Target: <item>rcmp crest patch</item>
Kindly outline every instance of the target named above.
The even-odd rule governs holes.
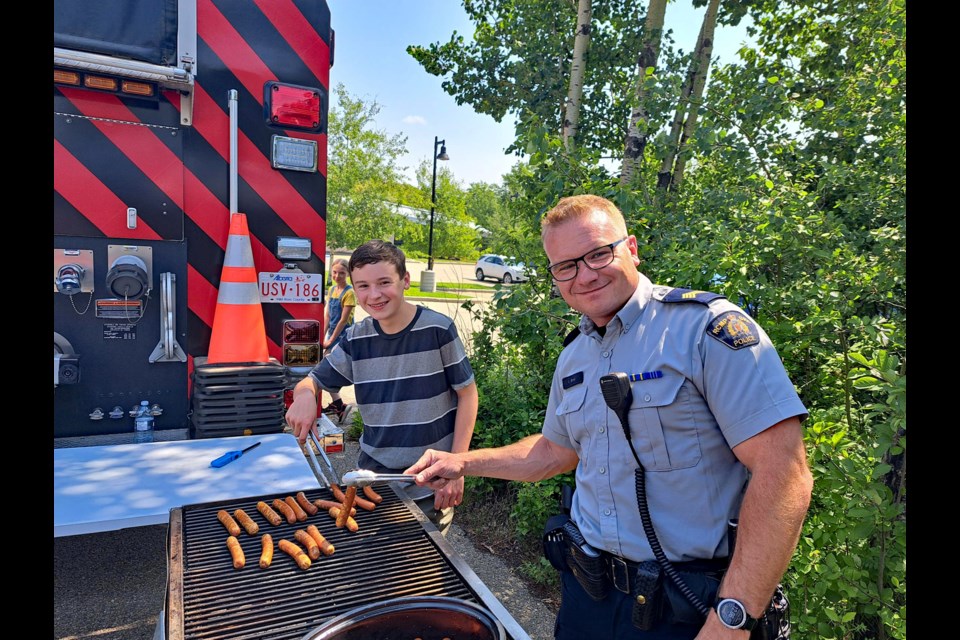
[[[759,343],[759,332],[754,322],[741,312],[735,311],[727,311],[718,316],[709,323],[706,330],[707,334],[735,350],[753,346]]]

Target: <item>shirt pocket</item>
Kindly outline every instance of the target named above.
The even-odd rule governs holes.
[[[702,458],[698,428],[690,401],[690,392],[685,386],[686,378],[680,374],[666,374],[661,378],[633,384],[633,402],[628,413],[633,441],[644,468],[649,471],[666,471],[694,467]]]
[[[587,389],[583,384],[564,391],[556,409],[556,415],[560,423],[566,428],[567,434],[572,443],[579,449],[579,444],[584,441],[585,433],[585,421],[583,408]]]

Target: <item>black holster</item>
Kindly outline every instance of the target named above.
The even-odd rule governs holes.
[[[789,616],[789,602],[781,585],[778,585],[767,609],[761,617],[758,624],[751,633],[750,640],[789,640],[791,631]]]
[[[564,535],[564,525],[571,520],[567,514],[559,514],[550,517],[547,521],[542,538],[543,550],[545,556],[553,567],[559,571],[570,571],[567,561],[566,543],[566,539]]]
[[[569,569],[587,594],[595,601],[603,600],[607,595],[611,585],[607,570],[607,562],[601,553],[586,543],[579,530],[571,520],[563,525],[564,536],[566,540],[567,562]]]
[[[648,631],[658,624],[661,618],[663,605],[662,570],[659,564],[655,561],[646,561],[638,564],[635,570],[633,582],[631,586],[631,596],[633,600],[632,615],[632,622],[634,626],[643,631]]]

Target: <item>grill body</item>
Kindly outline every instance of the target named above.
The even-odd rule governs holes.
[[[501,623],[511,640],[529,640],[529,636],[407,496],[386,485],[374,487],[385,500],[372,511],[357,510],[358,533],[336,528],[334,519],[324,510],[297,524],[269,525],[256,509],[258,499],[270,504],[277,495],[255,496],[238,500],[190,505],[171,510],[168,546],[168,579],[164,626],[168,640],[300,640],[308,633],[333,618],[357,608],[390,599],[415,596],[436,596],[456,598],[485,607]],[[270,533],[276,545],[281,538],[295,542],[294,532],[313,523],[335,547],[335,554],[318,558],[307,571],[299,569],[294,560],[276,548],[271,567],[260,570],[261,534]],[[235,571],[226,544],[227,532],[215,515],[222,508],[231,513],[240,507],[260,525],[260,532],[252,537],[244,532],[238,537],[246,558],[246,567]],[[329,489],[303,490],[309,499],[335,500]]]

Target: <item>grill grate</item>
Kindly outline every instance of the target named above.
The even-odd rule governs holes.
[[[171,510],[166,627],[169,640],[297,640],[330,619],[361,606],[394,598],[421,595],[454,597],[488,607],[498,619],[499,602],[493,608],[477,594],[490,594],[482,584],[472,586],[455,565],[463,560],[453,560],[441,547],[447,544],[410,501],[386,485],[374,487],[385,500],[371,512],[357,508],[358,533],[336,528],[333,518],[323,510],[298,524],[270,525],[255,508],[259,499],[270,505],[277,494],[189,506]],[[333,556],[322,556],[307,570],[299,569],[293,559],[275,547],[282,537],[296,543],[294,532],[313,523],[336,548]],[[232,512],[241,507],[260,525],[260,532],[252,537],[243,531],[238,538],[247,560],[242,570],[234,570],[225,542],[228,534],[216,515],[219,508]],[[258,568],[262,533],[270,533],[275,543],[273,563],[267,570]],[[303,490],[309,499],[334,499],[329,489]],[[500,619],[505,628],[517,627],[515,621]]]

